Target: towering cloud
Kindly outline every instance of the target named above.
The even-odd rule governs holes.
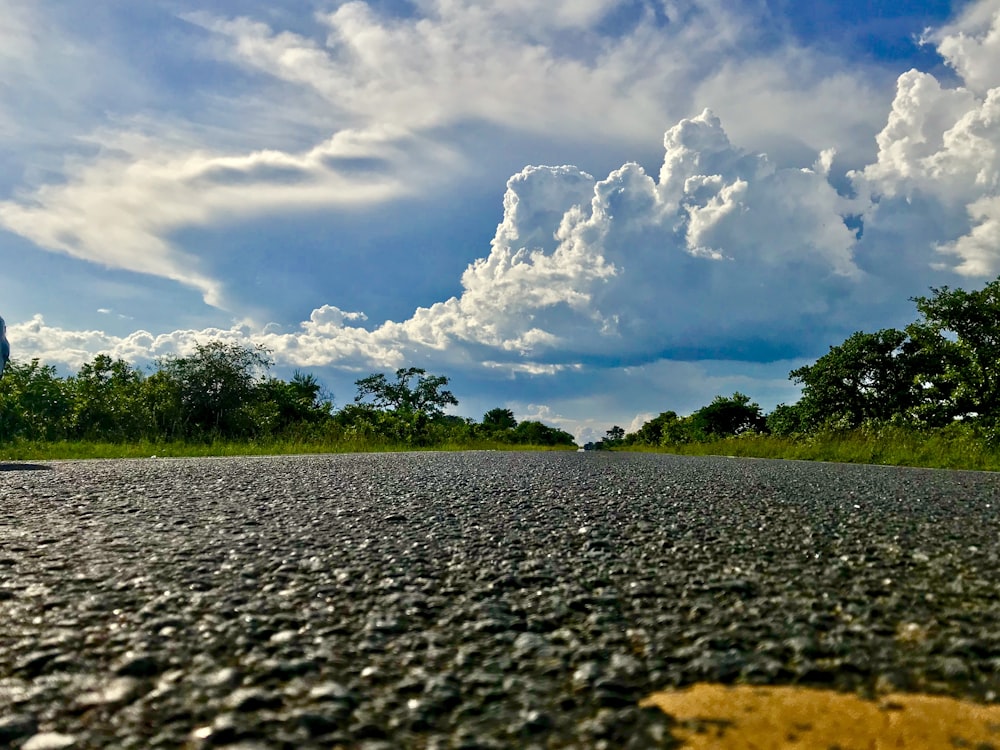
[[[574,168],[528,168],[509,181],[504,214],[489,256],[472,264],[463,277],[464,295],[416,316],[422,328],[437,327],[443,334],[546,360],[577,357],[642,360],[674,351],[690,354],[737,345],[739,338],[772,338],[775,343],[829,305],[824,300],[859,274],[851,258],[855,235],[843,222],[852,202],[838,195],[822,169],[776,169],[765,156],[746,153],[730,143],[718,118],[707,111],[672,128],[664,135],[665,159],[657,181],[636,164],[627,164],[598,182]],[[798,313],[794,322],[775,303],[782,300]]]
[[[814,326],[828,312],[838,291],[856,282],[859,272],[851,257],[855,234],[843,221],[852,204],[829,184],[825,169],[777,169],[762,155],[751,154],[731,144],[718,118],[707,111],[672,127],[664,137],[665,157],[658,181],[632,162],[599,180],[574,167],[528,167],[510,179],[490,254],[472,263],[462,277],[463,294],[418,311],[406,321],[364,329],[364,315],[323,306],[296,333],[267,333],[260,337],[282,356],[297,364],[390,365],[432,350],[441,358],[478,360],[513,367],[572,366],[582,360],[650,361],[665,355],[692,356],[739,346],[748,339],[783,347],[792,333]]]

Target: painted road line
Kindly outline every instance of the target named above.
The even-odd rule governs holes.
[[[849,750],[906,750],[938,748],[1000,748],[1000,706],[978,704],[945,697],[913,694],[888,694],[870,702],[855,695],[802,687],[734,686],[699,684],[686,689],[657,693],[644,700],[641,706],[655,706],[671,716],[677,723],[670,732],[688,748],[711,748],[715,750],[759,750],[763,748],[793,748],[797,750],[828,750],[833,747]]]

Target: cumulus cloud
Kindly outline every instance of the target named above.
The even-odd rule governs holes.
[[[979,277],[995,276],[1000,270],[1000,196],[993,195],[979,199],[969,204],[967,212],[974,225],[970,231],[954,241],[940,244],[936,247],[942,254],[957,256],[959,260],[954,267],[955,271],[964,276]]]
[[[600,180],[576,167],[527,167],[508,180],[502,214],[489,254],[471,263],[461,278],[462,294],[415,311],[409,319],[367,327],[365,316],[324,305],[294,332],[267,328],[252,335],[290,364],[349,367],[393,366],[432,355],[441,363],[536,374],[560,372],[587,362],[638,364],[664,358],[699,358],[723,353],[777,357],[799,354],[804,342],[848,326],[864,297],[892,280],[873,274],[874,265],[857,263],[859,239],[851,217],[864,216],[866,239],[914,213],[913,196],[936,201],[946,212],[967,214],[965,234],[921,238],[931,261],[957,255],[957,271],[984,275],[996,266],[997,129],[990,125],[998,99],[992,92],[982,99],[965,89],[947,89],[931,76],[913,71],[902,76],[888,122],[878,137],[878,159],[852,176],[859,195],[846,198],[831,185],[834,150],[813,154],[810,167],[778,167],[767,156],[733,145],[718,117],[708,110],[679,122],[663,135],[664,159],[656,177],[630,162]],[[126,158],[118,175],[124,183],[117,206],[93,206],[94,211],[123,211],[136,191],[160,195],[160,207],[144,217],[146,233],[186,221],[246,197],[236,187],[260,180],[270,186],[276,171],[284,174],[281,188],[260,187],[267,200],[241,208],[254,211],[267,203],[304,201],[312,190],[329,200],[328,185],[316,187],[332,156],[364,155],[364,139],[337,139],[298,157],[266,151],[246,157],[160,158],[159,169],[138,169]],[[73,228],[88,226],[67,208],[66,224],[52,228],[30,209],[10,203],[0,206],[2,219],[68,249]],[[209,186],[198,206],[172,199],[170,186],[182,182]],[[71,185],[54,188],[49,205],[87,205]],[[153,253],[132,261],[134,270],[145,270],[168,257]],[[209,280],[191,275],[186,263],[187,280],[214,292]],[[144,339],[153,354],[171,342]],[[178,347],[196,335],[189,332],[174,338]],[[134,352],[134,340],[113,344]],[[110,223],[121,227],[128,218],[120,215]],[[97,172],[86,180],[108,180]],[[226,336],[251,336],[235,329]]]
[[[41,314],[36,314],[29,320],[8,325],[9,338],[14,342],[12,349],[13,357],[21,362],[36,357],[47,364],[62,365],[76,369],[99,353],[106,353],[131,361],[148,361],[157,355],[176,352],[177,333],[172,333],[157,337],[146,331],[136,331],[124,337],[114,336],[98,330],[69,330],[56,326],[48,325]]]
[[[544,357],[550,352],[617,357],[658,356],[670,348],[695,350],[759,330],[761,318],[768,318],[776,335],[788,330],[774,314],[776,297],[804,315],[825,309],[825,291],[858,275],[851,256],[855,237],[842,218],[853,204],[836,193],[824,174],[810,169],[777,169],[762,155],[751,154],[731,144],[718,118],[707,111],[672,128],[664,135],[665,159],[657,181],[636,164],[627,164],[599,182],[574,168],[528,168],[508,182],[504,219],[496,232],[491,255],[472,264],[463,277],[464,295],[420,316],[458,336],[523,354]],[[771,306],[755,305],[761,294],[770,295]]]
[[[968,5],[954,22],[926,32],[924,41],[936,44],[937,50],[962,79],[964,85],[981,96],[1000,85],[1000,2],[996,0],[979,0]]]
[[[966,277],[989,277],[1000,273],[1000,247],[997,243],[1000,214],[1000,73],[1000,2],[991,0],[973,4],[956,22],[927,36],[961,77],[961,86],[948,87],[929,74],[912,70],[900,76],[887,123],[877,137],[878,153],[875,161],[852,175],[858,190],[870,200],[864,223],[885,246],[892,237],[897,244],[936,249],[937,257],[922,260]]]
[[[730,345],[766,327],[777,342],[792,328],[811,324],[811,313],[825,313],[837,279],[849,285],[859,273],[851,258],[855,236],[842,219],[851,202],[836,193],[822,169],[778,169],[763,155],[752,154],[731,144],[718,118],[708,111],[671,127],[664,137],[665,155],[658,181],[632,162],[599,180],[575,167],[527,167],[508,181],[502,215],[488,255],[472,263],[462,276],[463,294],[416,311],[410,319],[365,328],[366,315],[327,305],[317,309],[296,331],[261,330],[252,337],[295,365],[390,366],[431,354],[439,361],[536,374],[557,372],[590,359],[649,361],[672,349],[691,352]],[[187,347],[196,334],[182,331],[172,339],[142,337],[106,343],[132,354],[140,339],[153,357],[169,346]],[[775,300],[782,300],[798,314],[785,320]],[[211,335],[250,338],[242,328]],[[205,164],[190,167],[198,180],[206,178]],[[769,305],[754,304],[765,295]],[[53,341],[61,334],[48,330]]]
[[[627,164],[600,181],[574,167],[530,167],[509,179],[502,217],[489,255],[472,263],[462,277],[463,294],[416,312],[408,321],[385,324],[370,333],[373,339],[442,353],[477,346],[494,352],[491,358],[513,363],[574,364],[582,358],[642,360],[661,356],[672,349],[693,352],[729,345],[748,336],[780,338],[826,314],[838,287],[850,284],[859,273],[851,258],[855,233],[845,225],[844,216],[854,204],[839,195],[823,173],[810,169],[777,169],[766,158],[732,146],[718,118],[708,112],[683,121],[666,133],[664,164],[656,181],[637,164]],[[779,301],[797,314],[786,318]],[[756,304],[765,295],[769,305]]]

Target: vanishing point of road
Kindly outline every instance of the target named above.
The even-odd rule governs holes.
[[[0,464],[0,747],[46,750],[61,748],[650,748],[678,746],[681,719],[643,701],[655,693],[701,684],[819,688],[872,701],[890,693],[947,696],[984,708],[1000,701],[1000,474],[621,453],[525,453],[469,452],[200,459],[161,459]]]

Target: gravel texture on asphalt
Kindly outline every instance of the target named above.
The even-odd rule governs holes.
[[[673,746],[670,717],[638,702],[654,691],[701,682],[817,686],[866,695],[920,691],[995,703],[1000,693],[1000,526],[1000,476],[980,473],[638,454],[473,452],[208,459],[161,459],[0,465],[0,745],[31,750],[62,748],[652,748]]]

